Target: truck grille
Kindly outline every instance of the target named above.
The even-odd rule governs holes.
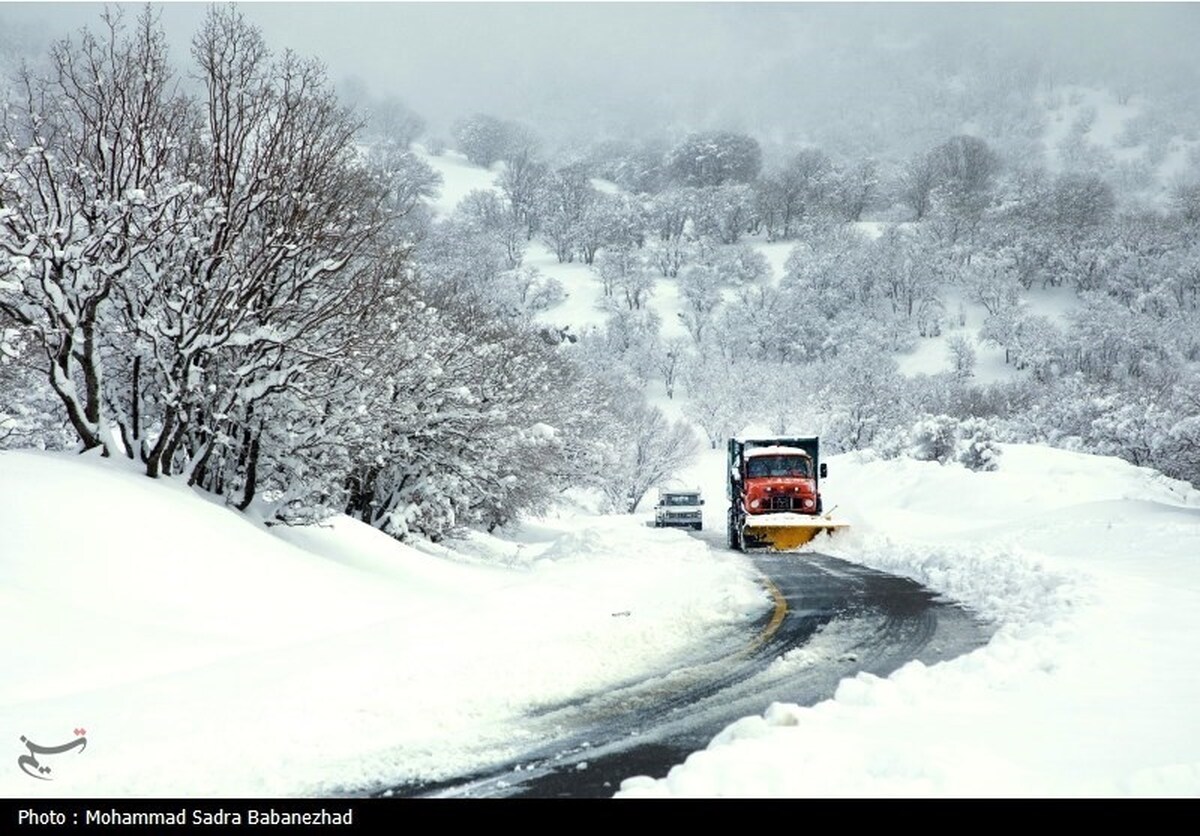
[[[793,503],[798,511],[800,507],[800,503],[798,499],[794,501],[793,497],[784,495],[778,495],[770,497],[770,510],[775,511],[789,511],[793,510]]]

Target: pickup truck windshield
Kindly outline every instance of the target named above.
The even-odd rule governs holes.
[[[675,496],[669,495],[662,498],[661,504],[668,506],[695,506],[699,504],[699,497],[694,495],[685,495]]]
[[[747,473],[750,478],[769,477],[783,477],[806,478],[811,477],[809,459],[799,456],[781,456],[758,456],[749,458],[747,462]]]

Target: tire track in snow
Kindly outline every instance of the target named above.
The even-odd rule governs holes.
[[[992,631],[964,608],[913,581],[818,553],[760,553],[752,556],[776,602],[773,612],[755,622],[755,639],[733,654],[726,648],[683,661],[675,669],[539,709],[527,715],[530,732],[548,741],[518,758],[473,774],[434,783],[402,785],[374,795],[469,797],[482,796],[594,797],[614,794],[623,778],[642,773],[660,777],[692,752],[704,748],[718,731],[742,716],[761,714],[773,701],[810,705],[832,696],[840,679],[862,672],[885,676],[914,658],[929,664],[962,654],[986,643]]]

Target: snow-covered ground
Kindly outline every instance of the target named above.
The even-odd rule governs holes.
[[[1042,104],[1046,111],[1047,126],[1043,139],[1050,168],[1057,172],[1069,167],[1063,159],[1062,149],[1074,130],[1081,132],[1085,144],[1102,149],[1120,159],[1129,159],[1141,155],[1145,150],[1138,147],[1119,147],[1118,140],[1128,121],[1137,115],[1140,108],[1134,99],[1121,104],[1110,90],[1067,85],[1042,95]]]
[[[474,190],[495,190],[497,172],[477,166],[470,162],[459,152],[447,150],[438,155],[431,154],[420,143],[413,146],[414,152],[443,178],[437,195],[429,201],[431,207],[437,215],[446,216],[451,214],[461,200]]]
[[[513,541],[477,535],[455,549],[414,550],[346,517],[316,529],[280,530],[263,527],[170,481],[154,481],[110,462],[48,454],[0,452],[0,726],[16,761],[22,735],[43,748],[67,743],[84,729],[87,749],[42,758],[55,780],[40,782],[15,768],[0,770],[0,797],[316,795],[451,773],[533,742],[520,733],[528,710],[670,665],[698,643],[729,640],[768,605],[746,561],[728,554],[717,556],[682,532],[649,528],[630,517],[567,516],[525,527]]]
[[[985,385],[1014,379],[1021,373],[1014,365],[1005,363],[1004,349],[979,337],[988,313],[981,304],[971,301],[959,288],[949,287],[944,292],[945,317],[942,331],[938,336],[918,338],[910,351],[895,356],[899,370],[907,376],[942,373],[952,370],[949,340],[960,335],[975,349],[977,361],[972,379],[974,383]],[[1069,315],[1082,307],[1079,297],[1072,289],[1064,287],[1050,288],[1036,287],[1024,292],[1021,303],[1025,310],[1045,318],[1065,332],[1069,327]]]
[[[1200,796],[1200,584],[1200,491],[1119,460],[1033,446],[1005,446],[997,473],[973,473],[959,466],[857,455],[832,458],[824,493],[855,528],[821,550],[921,581],[975,608],[1002,625],[988,647],[933,667],[914,661],[886,679],[863,674],[841,682],[834,699],[807,708],[784,704],[733,724],[661,781],[637,776],[622,783],[623,796]]]
[[[1080,154],[1094,157],[1083,166],[1102,169],[1111,177],[1116,166],[1145,167],[1147,181],[1135,190],[1147,205],[1165,208],[1171,199],[1171,190],[1181,176],[1186,178],[1196,148],[1200,148],[1200,141],[1177,134],[1152,140],[1153,130],[1145,130],[1138,136],[1137,123],[1147,104],[1141,96],[1133,95],[1123,100],[1112,90],[1075,85],[1065,85],[1039,95],[1046,127],[1042,137],[1046,163],[1052,174],[1081,167]],[[1153,154],[1151,146],[1156,141],[1164,141],[1164,147]],[[1132,126],[1134,137],[1127,135]]]
[[[521,718],[530,710],[668,666],[698,643],[729,640],[767,605],[747,561],[680,532],[647,528],[648,514],[605,518],[578,510],[526,525],[505,539],[479,535],[444,546],[407,547],[345,517],[313,529],[269,530],[170,481],[153,482],[115,463],[63,455],[0,452],[0,659],[0,729],[50,747],[86,729],[87,750],[46,757],[56,780],[40,783],[16,769],[0,772],[0,796],[316,795],[456,772],[535,743]],[[1198,795],[1200,780],[1200,491],[1116,460],[1033,446],[1006,446],[997,473],[858,454],[831,458],[825,497],[854,528],[822,550],[917,579],[964,602],[1001,625],[989,646],[934,667],[912,662],[887,679],[864,675],[842,681],[835,698],[810,708],[781,705],[735,723],[663,780],[630,777],[623,795],[1014,796]],[[706,528],[723,527],[722,452],[710,450],[682,481],[705,489]]]

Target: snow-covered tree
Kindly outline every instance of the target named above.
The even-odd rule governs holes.
[[[0,142],[0,247],[6,262],[0,277],[0,312],[16,321],[44,355],[47,378],[84,450],[102,446],[107,455],[119,451],[114,418],[105,407],[104,339],[116,302],[116,291],[152,247],[172,245],[185,229],[179,217],[195,192],[184,176],[193,121],[186,100],[175,93],[163,35],[146,9],[128,35],[118,12],[104,13],[102,35],[84,32],[78,45],[65,40],[52,47],[49,76],[39,79],[26,72],[20,79],[23,95],[5,114]]]
[[[736,244],[742,235],[750,231],[755,222],[756,205],[755,194],[749,185],[735,183],[699,190],[693,212],[694,231],[698,235],[709,235],[724,244]]]
[[[415,246],[425,235],[431,222],[431,214],[425,200],[437,194],[442,182],[441,176],[409,149],[393,142],[384,142],[373,146],[365,155],[365,164],[375,172],[385,193],[383,210],[388,214],[392,234],[407,245]]]
[[[358,75],[341,80],[337,92],[342,102],[352,109],[364,115],[364,134],[373,144],[378,143],[408,149],[423,133],[426,125],[425,119],[394,94],[376,98],[370,94],[366,83]]]
[[[684,310],[681,315],[685,326],[692,338],[697,344],[701,343],[712,320],[714,311],[721,305],[722,280],[716,269],[705,265],[695,265],[684,270],[680,277],[680,293],[685,303]]]
[[[939,287],[939,252],[929,239],[916,232],[892,227],[875,243],[880,257],[878,269],[884,295],[890,301],[893,311],[911,319],[917,314],[919,305],[922,301],[938,297]]]
[[[542,222],[542,207],[540,200],[547,176],[546,166],[536,158],[536,143],[531,137],[520,141],[516,137],[524,137],[524,133],[516,133],[510,138],[508,147],[502,152],[503,168],[497,179],[497,185],[509,204],[510,215],[514,222],[525,229],[527,238],[532,236]]]
[[[460,526],[479,525],[490,528],[504,524],[520,512],[542,508],[570,478],[566,469],[567,450],[588,442],[600,428],[588,422],[599,413],[597,404],[583,401],[596,386],[582,384],[579,371],[554,347],[535,337],[524,324],[500,322],[475,309],[453,307],[437,311],[415,296],[395,307],[396,337],[381,346],[376,371],[362,382],[367,399],[359,418],[365,425],[361,445],[347,478],[347,512],[399,538],[417,535],[440,539]]]
[[[586,155],[589,166],[597,176],[610,180],[629,192],[635,194],[655,194],[662,188],[665,178],[664,164],[667,148],[656,141],[603,140],[591,146]]]
[[[1120,397],[1106,402],[1102,412],[1091,420],[1086,438],[1090,449],[1100,454],[1117,456],[1140,466],[1152,466],[1174,423],[1172,414],[1150,398],[1144,396],[1138,397]]]
[[[647,260],[659,271],[664,278],[672,278],[678,276],[679,272],[688,261],[691,247],[683,238],[672,238],[667,240],[655,239],[648,242],[644,248]]]
[[[718,186],[728,182],[750,182],[758,175],[762,162],[761,149],[757,141],[747,135],[724,131],[692,134],[669,152],[666,161],[666,169],[672,180],[680,185],[691,186]]]
[[[958,421],[952,417],[947,415],[925,416],[914,424],[911,431],[911,457],[924,461],[934,461],[944,464],[954,458],[958,442]]]
[[[649,490],[665,482],[680,471],[692,464],[699,449],[699,441],[688,422],[668,420],[659,409],[645,405],[640,398],[632,397],[619,406],[614,415],[614,431],[602,475],[602,489],[611,507],[625,513],[633,513]]]
[[[738,286],[756,285],[767,281],[771,275],[769,262],[762,252],[750,245],[742,243],[732,247],[720,248],[710,263],[722,281]]]
[[[964,380],[973,377],[977,359],[975,349],[967,339],[960,335],[954,335],[948,339],[947,344],[952,373],[957,379]]]
[[[472,163],[486,167],[503,158],[511,147],[515,126],[511,123],[489,114],[475,113],[459,120],[453,127],[452,133],[457,147]]]
[[[609,245],[628,247],[638,247],[644,240],[644,233],[638,216],[631,202],[614,196],[593,192],[592,199],[583,209],[575,225],[577,247],[585,264],[592,265],[600,249]]]
[[[511,207],[494,190],[472,190],[460,201],[451,220],[484,233],[503,250],[505,268],[510,270],[519,268],[523,264],[527,238],[527,228],[517,220],[511,211]]]
[[[675,387],[679,377],[681,369],[686,361],[688,345],[685,338],[674,337],[662,343],[655,357],[655,362],[658,370],[662,377],[668,398],[673,399]]]
[[[874,158],[865,158],[837,175],[835,189],[836,203],[845,220],[852,222],[861,221],[863,213],[871,206],[876,197],[879,186],[878,166]]]
[[[818,149],[803,149],[793,156],[783,168],[765,175],[759,182],[757,212],[769,240],[790,239],[795,233],[798,224],[829,212],[835,188],[834,167],[828,155]]]
[[[629,245],[606,247],[597,257],[593,267],[601,280],[604,297],[611,297],[624,288],[637,288],[648,283],[646,263],[640,253]]]
[[[424,118],[397,97],[389,95],[377,100],[367,102],[369,128],[376,133],[403,148],[408,148],[422,135],[426,126]]]
[[[997,469],[1002,451],[996,440],[996,431],[988,420],[981,418],[973,418],[959,423],[960,446],[957,459],[964,467],[974,471],[993,471]]]
[[[899,188],[900,197],[914,212],[915,220],[920,221],[927,215],[932,207],[933,193],[940,181],[940,166],[932,153],[923,153],[910,160],[905,167],[900,177]]]
[[[501,235],[458,220],[456,217],[431,226],[428,234],[415,251],[414,260],[421,280],[433,291],[447,298],[468,299],[481,303],[498,299],[493,292],[500,283],[500,276],[512,263],[511,250],[506,246],[507,238]]]
[[[1045,381],[1061,369],[1061,363],[1065,352],[1062,333],[1047,317],[1024,315],[1017,318],[1015,328],[1012,334],[1011,356],[1016,367],[1023,370],[1028,369],[1037,381]]]
[[[694,205],[698,199],[696,189],[674,188],[660,193],[650,202],[647,219],[649,227],[653,234],[663,241],[677,241],[684,236],[689,220],[694,212]]]
[[[861,449],[872,446],[881,435],[897,432],[898,421],[902,420],[901,378],[895,361],[864,344],[853,344],[841,352],[825,371],[830,382],[825,394],[834,417],[827,435],[832,449],[839,450]]]
[[[717,449],[725,444],[726,440],[746,423],[746,411],[751,401],[752,394],[746,386],[742,369],[720,356],[697,357],[686,369],[684,381],[690,399],[685,408],[685,414],[705,432],[712,449]]]
[[[656,375],[655,360],[660,348],[661,317],[653,310],[648,308],[634,309],[614,299],[605,300],[603,308],[608,315],[602,327],[593,326],[584,330],[580,336],[576,354],[580,363],[588,368],[605,370],[609,377],[623,388],[641,390]]]
[[[1176,210],[1186,224],[1193,228],[1200,228],[1200,179],[1194,180],[1183,180],[1175,184],[1172,189],[1172,201]]]
[[[861,255],[867,244],[861,234],[844,224],[818,223],[804,226],[803,240],[793,249],[785,263],[783,285],[806,295],[808,304],[816,307],[827,316],[832,316],[854,304],[858,288],[856,282],[869,271],[863,267]]]
[[[1200,415],[1190,414],[1173,424],[1163,442],[1160,452],[1160,467],[1169,475],[1190,481],[1194,485],[1200,485]]]
[[[962,195],[979,195],[988,191],[1000,167],[1000,159],[982,138],[966,135],[958,135],[949,139],[935,148],[932,153],[938,172],[940,182],[951,184],[953,191]]]

